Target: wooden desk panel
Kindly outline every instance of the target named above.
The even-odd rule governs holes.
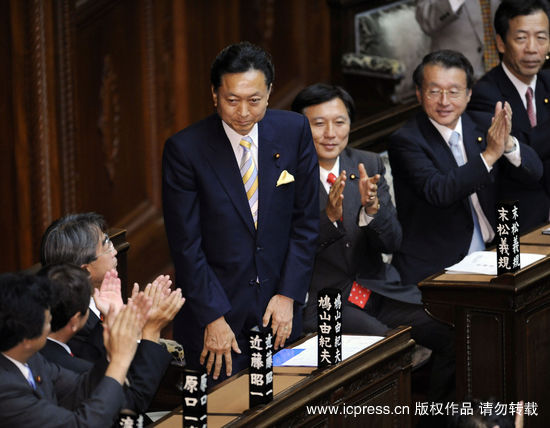
[[[411,386],[410,381],[412,349],[415,343],[410,337],[410,327],[401,327],[388,333],[388,337],[342,362],[324,370],[308,367],[279,367],[274,369],[274,400],[267,405],[248,410],[248,374],[244,372],[213,388],[208,397],[208,426],[246,427],[331,426],[345,427],[406,428],[411,426],[411,416],[407,414],[403,415],[364,415],[355,417],[343,415],[311,415],[307,413],[306,405],[328,405],[391,406],[406,405],[411,407]],[[182,419],[181,406],[173,412],[159,421],[154,426],[165,428],[181,427]]]
[[[457,362],[457,398],[473,397],[483,399],[493,397],[505,404],[521,400],[538,403],[539,417],[526,417],[525,427],[550,427],[550,396],[547,392],[550,381],[550,372],[547,368],[550,357],[550,259],[547,257],[516,273],[495,276],[436,274],[419,283],[424,304],[429,313],[455,327]],[[531,245],[522,245],[521,251],[545,254],[550,253],[550,247]]]
[[[521,237],[520,242],[522,244],[541,245],[546,246],[550,246],[550,235],[546,235],[542,234],[542,230],[548,228],[550,224],[546,225],[538,228],[526,234]]]

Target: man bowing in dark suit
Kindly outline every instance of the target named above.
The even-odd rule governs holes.
[[[295,113],[267,109],[274,73],[269,54],[256,46],[244,42],[226,47],[216,58],[211,68],[211,90],[216,113],[174,135],[166,142],[163,158],[163,202],[166,230],[176,271],[176,281],[188,302],[175,319],[173,336],[183,344],[189,366],[194,367],[204,363],[209,374],[213,368],[213,380],[218,379],[224,362],[226,367],[222,374],[228,376],[248,366],[248,332],[252,327],[271,324],[275,349],[296,337],[301,328],[295,317],[304,301],[311,274],[318,231],[318,166],[309,126],[305,118]]]
[[[528,146],[519,143],[510,134],[512,112],[508,104],[496,103],[492,124],[488,130],[478,126],[465,111],[471,92],[473,70],[471,64],[461,53],[445,50],[428,54],[413,73],[417,97],[424,110],[393,134],[390,139],[389,156],[393,174],[398,216],[403,228],[403,242],[393,261],[400,273],[403,282],[416,284],[425,278],[459,261],[469,253],[485,249],[485,244],[493,240],[496,195],[495,180],[504,174],[528,184],[538,180],[542,173],[542,165],[536,153]]]
[[[401,241],[401,230],[384,175],[385,169],[380,156],[375,153],[349,148],[348,143],[351,122],[354,115],[354,101],[342,87],[323,84],[314,84],[302,90],[293,101],[292,110],[302,113],[308,118],[319,160],[321,185],[319,189],[320,219],[320,236],[308,300],[304,315],[304,329],[308,332],[317,332],[317,293],[327,286],[341,290],[344,303],[342,311],[342,331],[346,334],[384,335],[387,331],[400,325],[411,325],[413,338],[419,343],[433,350],[432,378],[429,399],[436,401],[452,400],[454,392],[454,357],[453,335],[451,329],[429,317],[423,309],[418,288],[414,285],[402,285],[396,268],[384,262],[382,253],[391,253],[399,248]]]
[[[503,199],[519,199],[520,213],[520,226],[524,231],[548,221],[550,206],[550,71],[542,69],[550,48],[549,33],[548,3],[544,0],[507,0],[501,4],[497,10],[494,21],[496,33],[497,47],[502,56],[501,64],[489,71],[473,88],[471,100],[468,106],[468,111],[491,111],[497,101],[508,102],[513,110],[512,125],[512,133],[518,140],[531,146],[541,158],[544,166],[544,175],[541,181],[527,186],[507,180],[503,180],[500,187]]]

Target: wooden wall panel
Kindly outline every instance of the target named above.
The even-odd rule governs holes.
[[[128,280],[142,282],[169,268],[170,262],[162,217],[161,194],[161,156],[166,137],[213,112],[209,79],[210,65],[216,54],[226,45],[246,39],[272,52],[276,70],[276,79],[270,107],[287,108],[297,92],[309,83],[330,80],[330,39],[328,6],[325,0],[249,0],[29,0],[0,0],[0,35],[5,42],[0,47],[0,56],[6,66],[0,72],[2,97],[0,107],[7,112],[0,120],[7,142],[1,146],[1,186],[3,201],[13,209],[0,213],[2,228],[1,252],[10,254],[1,258],[0,271],[22,269],[37,261],[40,238],[46,226],[56,218],[69,212],[96,211],[104,215],[111,226],[128,229]]]

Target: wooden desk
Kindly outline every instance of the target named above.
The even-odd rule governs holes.
[[[550,235],[541,234],[543,229],[547,229],[550,225],[545,225],[534,230],[522,236],[520,241],[522,244],[537,245],[550,246]]]
[[[494,397],[501,402],[509,403],[521,400],[537,403],[539,416],[526,417],[526,427],[548,427],[550,422],[550,395],[547,390],[550,383],[550,334],[550,258],[547,257],[514,274],[506,274],[499,277],[475,275],[436,274],[423,281],[419,285],[425,307],[434,317],[455,326],[457,363],[457,398],[473,397],[483,399]],[[522,244],[521,251],[549,255],[550,246]],[[526,241],[521,237],[521,243]]]
[[[248,373],[244,371],[213,388],[208,397],[208,428],[225,426],[229,427],[300,426],[327,426],[393,427],[397,428],[410,427],[410,413],[414,413],[414,407],[405,415],[363,415],[355,417],[351,415],[309,415],[305,405],[388,406],[392,411],[395,406],[411,405],[411,358],[414,342],[410,337],[410,327],[400,327],[387,334],[386,338],[337,365],[324,370],[308,367],[277,367],[274,371],[274,400],[267,405],[248,410]],[[180,406],[175,411],[158,421],[155,426],[163,428],[180,428],[182,424],[182,410]]]

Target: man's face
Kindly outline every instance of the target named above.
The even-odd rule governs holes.
[[[247,135],[251,130],[255,123],[259,122],[264,116],[266,111],[271,88],[268,88],[265,81],[265,74],[261,71],[252,69],[242,73],[231,73],[222,75],[221,84],[217,91],[212,88],[213,101],[222,120],[228,124],[233,130],[242,135]]]
[[[549,51],[549,21],[547,16],[544,12],[540,10],[532,14],[517,16],[509,21],[509,28],[504,42],[498,34],[496,38],[498,51],[503,54],[502,60],[514,75],[520,80],[526,84],[530,84],[532,79],[538,72],[544,64],[546,55]]]
[[[107,271],[112,269],[116,269],[117,264],[117,260],[116,258],[117,252],[109,238],[108,235],[98,229],[98,242],[96,248],[96,259],[82,267],[86,268],[90,274],[90,279],[94,287],[99,287]]]
[[[331,169],[339,155],[347,146],[350,129],[350,119],[344,102],[339,98],[335,98],[331,100],[320,104],[310,106],[304,109],[304,115],[308,118],[310,125],[314,142],[320,165],[326,169]]]
[[[416,89],[417,98],[427,115],[439,124],[449,128],[454,129],[460,117],[466,108],[471,96],[471,90],[467,88],[467,79],[465,71],[459,68],[445,68],[439,65],[433,64],[427,64],[424,69],[422,87]]]

